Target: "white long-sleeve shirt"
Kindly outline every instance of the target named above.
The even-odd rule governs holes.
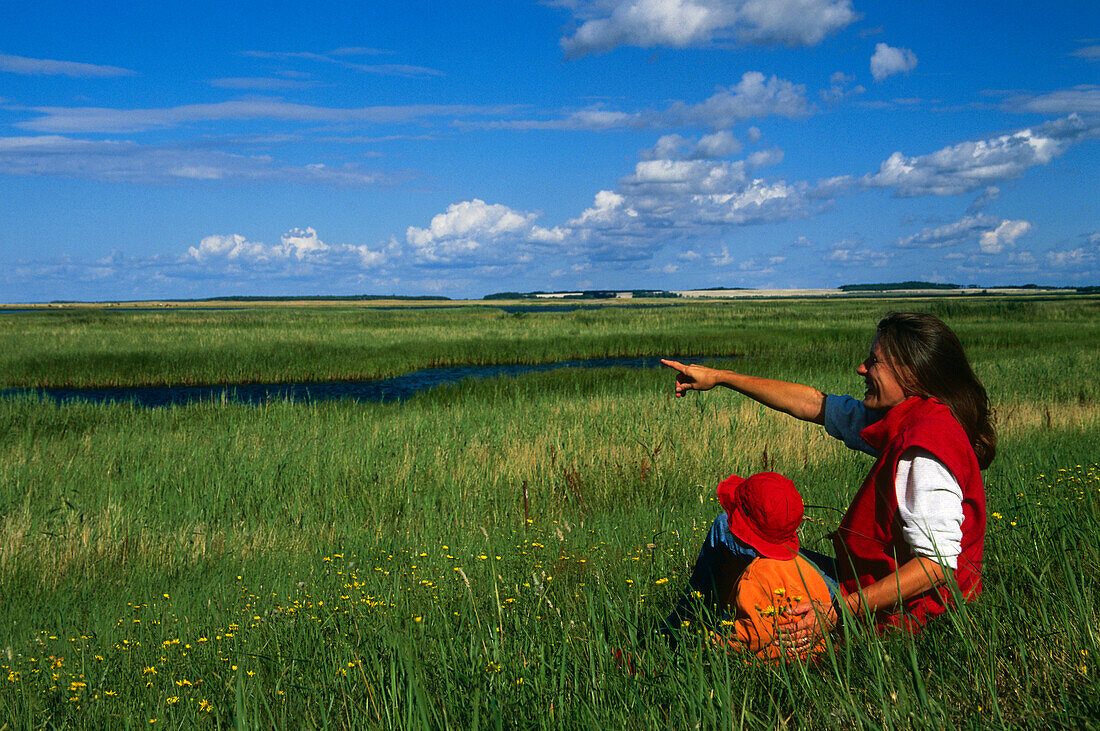
[[[926,557],[954,570],[961,551],[963,512],[961,487],[942,461],[926,450],[914,447],[906,450],[899,459],[894,484],[903,534],[914,555]],[[883,417],[885,413],[866,409],[861,402],[851,397],[829,395],[826,399],[825,426],[827,433],[843,441],[849,447],[877,457],[877,452],[860,436],[860,432]]]

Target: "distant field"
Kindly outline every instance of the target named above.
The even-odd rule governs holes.
[[[58,311],[0,314],[0,386],[226,383],[373,378],[441,365],[676,353],[712,356],[751,373],[800,380],[840,394],[861,391],[854,367],[866,354],[875,321],[889,308],[932,310],[958,331],[999,412],[1000,450],[986,477],[990,516],[984,596],[916,638],[853,636],[814,667],[755,667],[719,651],[701,634],[673,653],[644,630],[669,609],[716,511],[714,484],[728,474],[776,468],[799,483],[810,506],[802,540],[819,549],[870,463],[812,427],[775,415],[725,391],[671,400],[671,374],[663,371],[560,371],[439,388],[400,404],[200,404],[164,410],[0,399],[0,624],[0,726],[23,728],[143,725],[305,727],[885,727],[1083,726],[1100,724],[1100,464],[1100,298],[680,303],[667,307],[510,314],[487,307],[393,310],[364,307],[252,307],[242,311]],[[611,661],[614,648],[631,652],[642,674],[626,675]]]

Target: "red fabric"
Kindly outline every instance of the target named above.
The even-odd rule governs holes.
[[[890,410],[883,419],[863,430],[860,434],[880,455],[851,504],[834,537],[843,593],[848,594],[884,578],[914,557],[903,536],[898,510],[895,478],[898,461],[905,450],[912,447],[925,449],[942,461],[961,486],[963,498],[962,544],[955,579],[963,596],[969,599],[981,592],[981,575],[986,518],[986,500],[980,471],[974,451],[963,429],[944,404],[933,398],[912,397]],[[931,618],[943,612],[950,599],[951,588],[943,586],[906,600],[902,612],[882,612],[875,618],[880,627],[888,624],[914,630]]]
[[[720,483],[717,490],[719,502],[726,511],[731,533],[766,558],[788,560],[798,553],[799,543],[797,532],[803,518],[804,510],[802,498],[791,480],[776,472],[761,472],[744,479],[733,474]]]

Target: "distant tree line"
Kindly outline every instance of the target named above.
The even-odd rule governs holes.
[[[298,301],[368,301],[389,300],[412,301],[450,301],[450,297],[425,295],[419,296],[391,295],[314,295],[292,296],[247,296],[241,295],[214,297],[191,300],[163,300],[170,302],[182,301],[197,302],[225,301],[238,302],[275,302]]]
[[[838,287],[839,290],[846,292],[875,291],[910,290],[938,290],[961,289],[960,285],[948,283],[936,283],[920,281],[903,281],[905,282],[888,283],[848,284]]]
[[[597,290],[544,292],[546,291],[520,292],[509,291],[489,294],[484,296],[482,300],[500,300],[548,298],[571,300],[614,299],[621,293],[628,292],[632,297],[643,298],[675,298],[681,296],[674,292],[663,290],[636,289],[634,290]]]

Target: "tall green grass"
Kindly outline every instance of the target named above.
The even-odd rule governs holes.
[[[0,314],[0,387],[97,386],[350,380],[386,377],[428,367],[493,363],[542,363],[572,358],[671,354],[776,358],[793,371],[833,374],[849,370],[854,354],[867,347],[874,321],[891,308],[920,307],[945,317],[982,360],[983,351],[1009,354],[1009,360],[1028,355],[1069,355],[1061,343],[1100,336],[1100,298],[1029,300],[963,298],[904,302],[796,300],[675,304],[650,308],[607,307],[596,310],[513,314],[485,306],[387,310],[368,307],[258,307],[225,311],[124,311],[105,308]],[[1096,366],[1094,348],[1083,365]]]
[[[0,722],[14,727],[224,726],[375,728],[767,727],[914,728],[1097,725],[1100,546],[1100,411],[1096,404],[1096,342],[1089,309],[1075,302],[1037,304],[1022,314],[1014,306],[965,302],[944,315],[960,332],[999,408],[1001,441],[998,459],[986,474],[990,514],[983,598],[940,619],[921,636],[878,636],[853,626],[815,666],[756,666],[694,634],[673,651],[649,631],[672,604],[717,509],[713,486],[727,474],[776,469],[792,477],[810,505],[802,541],[821,550],[870,462],[821,433],[724,392],[670,399],[671,374],[663,371],[559,371],[456,385],[420,395],[403,404],[271,403],[256,408],[221,402],[148,410],[122,405],[57,404],[28,398],[0,400]],[[722,320],[745,368],[852,393],[858,389],[852,369],[867,348],[872,323],[845,304],[819,303],[814,323],[800,304],[739,309],[698,306],[702,342]],[[446,330],[479,331],[485,312],[445,313]],[[339,310],[309,314],[318,333],[331,332],[347,314]],[[614,650],[630,653],[633,674],[614,662]],[[436,358],[454,357],[443,340]],[[678,338],[694,339],[684,320]],[[637,327],[622,314],[621,332]],[[410,348],[423,331],[409,328]]]

